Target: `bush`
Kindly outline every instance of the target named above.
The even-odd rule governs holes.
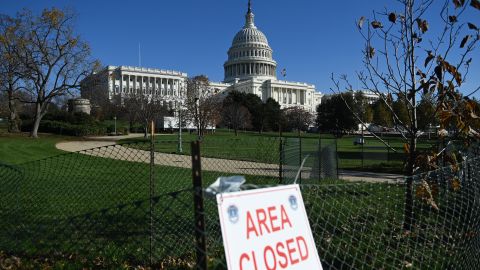
[[[91,116],[85,113],[79,112],[75,113],[71,113],[64,111],[55,111],[57,112],[48,113],[43,117],[42,121],[45,120],[61,122],[63,122],[76,125],[93,125],[97,124],[97,121]]]
[[[107,131],[106,127],[102,126],[95,122],[92,124],[72,124],[64,122],[48,120],[42,120],[39,127],[39,132],[59,134],[60,135],[78,136],[99,135],[104,135]],[[33,121],[30,120],[25,122],[22,126],[22,131],[30,131],[33,126]]]
[[[127,135],[129,134],[129,130],[128,127],[121,127],[117,126],[117,130],[116,128],[117,134],[122,135]],[[109,125],[105,127],[108,134],[112,134],[115,133],[115,126],[113,125]]]

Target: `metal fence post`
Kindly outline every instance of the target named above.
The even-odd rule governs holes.
[[[339,139],[335,138],[335,144],[336,160],[336,166],[337,178],[339,178],[339,160],[338,145],[338,140]]]
[[[299,179],[298,177],[299,183],[301,183],[302,179],[302,139],[303,138],[299,137]]]
[[[363,135],[363,130],[362,132],[361,147],[361,168],[364,168],[364,160],[365,156],[364,147],[365,141]]]
[[[191,143],[192,162],[192,176],[194,192],[194,213],[196,248],[196,269],[207,270],[207,252],[205,230],[205,218],[204,205],[202,183],[201,168],[200,141],[197,140]]]
[[[284,138],[280,137],[279,150],[279,183],[282,184],[283,182],[283,172],[284,154],[284,148],[283,139]]]
[[[318,174],[319,172],[318,176],[319,180],[321,179],[322,165],[322,146],[321,137],[319,137],[319,141],[318,154],[318,160],[319,162],[318,167],[319,165]]]
[[[151,127],[150,150],[150,169],[149,174],[150,208],[150,216],[149,225],[150,229],[149,244],[149,253],[150,266],[154,265],[153,264],[153,226],[154,222],[153,213],[154,202],[153,204],[155,194],[154,177],[154,166],[155,152],[154,133],[155,129],[154,125],[154,121],[151,121]]]

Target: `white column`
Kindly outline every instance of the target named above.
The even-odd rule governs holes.
[[[169,82],[169,78],[165,78],[165,82],[166,96],[169,96],[170,95]]]
[[[162,96],[164,96],[163,87],[163,79],[161,76],[159,79],[160,96],[164,97]]]
[[[127,75],[127,86],[126,84],[127,89],[126,91],[129,95],[130,93],[130,75]]]
[[[130,76],[132,80],[132,94],[134,94],[136,90],[137,86],[137,77],[134,75],[130,75]]]
[[[178,97],[179,95],[179,80],[177,80],[179,79],[175,80],[175,96]]]

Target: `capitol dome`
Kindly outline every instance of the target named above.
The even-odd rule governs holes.
[[[268,41],[264,33],[259,30],[255,27],[256,28],[244,28],[237,33],[234,38],[232,43],[232,47],[240,45],[246,43],[259,43],[264,44],[268,46]]]
[[[260,77],[266,79],[276,79],[276,63],[273,59],[272,54],[272,50],[265,35],[262,31],[258,30],[254,23],[254,15],[251,8],[251,3],[249,0],[245,26],[235,35],[228,53],[228,59],[224,65],[225,73],[224,82],[231,82],[237,80],[243,80]]]

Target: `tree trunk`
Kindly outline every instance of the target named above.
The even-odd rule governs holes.
[[[33,126],[30,135],[30,137],[34,138],[38,138],[38,131],[41,120],[42,119],[44,115],[42,107],[43,107],[41,103],[36,103],[35,106],[35,113]]]
[[[7,90],[8,96],[8,102],[10,114],[9,113],[8,126],[8,132],[13,133],[21,132],[20,131],[20,121],[16,107],[16,103],[13,95],[13,91],[9,90],[8,92]]]
[[[406,183],[406,187],[404,217],[405,217],[403,226],[405,231],[411,231],[413,227],[414,223],[413,198],[413,194],[414,172],[416,156],[416,139],[412,137],[410,143],[407,169],[406,176],[407,174]]]
[[[409,21],[407,29],[407,34],[411,37],[409,47],[410,51],[409,60],[409,73],[411,84],[411,88],[409,91],[409,95],[411,98],[412,109],[411,110],[411,129],[409,145],[409,149],[407,169],[406,192],[405,196],[404,221],[403,227],[405,231],[410,231],[413,229],[415,222],[413,205],[414,203],[413,192],[414,186],[414,176],[416,163],[417,153],[416,153],[418,125],[417,120],[417,110],[416,91],[416,69],[415,46],[413,37],[415,34],[414,28],[413,7],[413,1],[407,3],[407,9]]]
[[[235,136],[238,136],[238,130],[239,129],[235,128],[234,129]]]

